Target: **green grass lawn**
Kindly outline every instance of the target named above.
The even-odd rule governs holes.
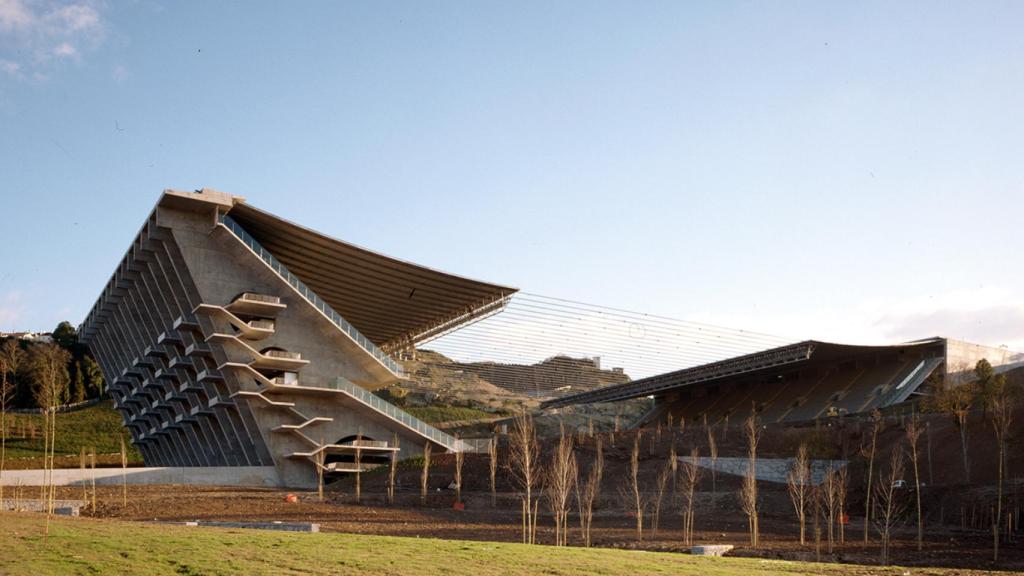
[[[121,415],[111,407],[109,402],[102,403],[77,411],[57,414],[56,420],[57,434],[55,449],[57,455],[77,456],[83,446],[88,450],[95,447],[97,454],[112,454],[120,451],[119,437],[124,434],[130,462],[141,462],[141,457],[131,442],[127,432],[123,427]],[[27,414],[8,414],[8,437],[6,446],[8,458],[38,458],[41,468],[43,448],[43,415]],[[34,437],[30,431],[34,430]]]
[[[202,528],[79,518],[53,518],[48,539],[43,536],[44,516],[25,513],[0,513],[0,533],[4,534],[0,556],[0,573],[13,575],[92,574],[156,575],[161,574],[308,574],[439,575],[470,574],[474,576],[590,574],[612,575],[667,574],[686,576],[716,576],[757,574],[765,576],[816,574],[860,576],[871,574],[966,574],[962,571],[868,567],[732,558],[705,558],[679,554],[602,549],[560,548],[515,544],[337,534],[314,534],[235,529]]]
[[[435,405],[433,406],[413,407],[403,408],[409,414],[425,422],[433,424],[449,422],[455,422],[471,420],[488,419],[503,416],[503,413],[494,413],[472,408],[449,406]]]

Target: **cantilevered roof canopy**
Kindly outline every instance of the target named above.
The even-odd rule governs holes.
[[[237,200],[229,212],[230,216],[292,272],[364,335],[387,352],[423,341],[474,319],[499,310],[517,289],[469,279],[393,258],[327,236],[285,220]]]
[[[848,345],[809,340],[741,356],[603,388],[562,397],[542,403],[542,408],[554,408],[578,404],[616,401],[647,396],[657,396],[682,387],[702,384],[740,375],[748,375],[787,368],[792,365],[834,361],[858,355],[890,350],[896,352],[903,349],[941,345],[944,340],[938,337],[890,346],[870,346]]]

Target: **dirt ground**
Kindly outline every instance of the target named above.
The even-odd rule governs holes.
[[[394,507],[384,503],[385,477],[380,470],[363,475],[363,502],[355,503],[351,477],[327,486],[324,503],[313,492],[296,492],[300,501],[288,504],[283,490],[176,486],[130,486],[128,506],[122,506],[119,487],[99,487],[96,512],[86,509],[83,514],[142,521],[230,520],[241,521],[302,521],[319,523],[323,531],[416,537],[519,542],[521,538],[519,503],[506,470],[498,470],[498,506],[491,506],[487,457],[479,454],[467,455],[463,477],[465,510],[453,510],[454,493],[447,488],[453,476],[453,457],[444,453],[433,458],[427,505],[419,503],[419,468],[416,459],[400,464],[398,501]],[[992,540],[984,513],[992,508],[995,461],[981,415],[971,415],[972,484],[963,483],[959,436],[947,417],[927,415],[931,447],[922,442],[921,481],[926,523],[924,549],[917,551],[911,502],[896,535],[891,559],[895,565],[1024,571],[1024,549],[1021,532],[1015,533],[1015,540],[1002,545],[999,565],[991,564]],[[696,542],[734,544],[733,555],[809,561],[819,559],[810,525],[807,546],[797,544],[798,529],[784,486],[761,482],[761,547],[748,547],[747,521],[737,506],[738,477],[719,474],[714,490],[704,473],[696,519]],[[760,448],[761,457],[790,457],[799,443],[809,443],[813,457],[851,459],[848,511],[852,511],[844,542],[830,555],[822,541],[820,560],[875,565],[879,557],[878,537],[872,527],[868,545],[863,543],[864,460],[856,455],[870,428],[860,420],[852,418],[820,425],[766,427]],[[625,475],[634,432],[621,432],[614,438],[602,434],[605,463],[603,498],[595,509],[593,541],[596,546],[666,551],[683,551],[679,502],[667,497],[661,512],[660,530],[654,535],[648,516],[642,542],[637,541],[634,522],[625,511],[617,494]],[[707,432],[699,425],[688,425],[685,432],[646,429],[642,439],[641,484],[649,491],[674,445],[681,456],[695,445],[706,455]],[[1010,479],[1005,490],[1004,509],[1020,517],[1024,511],[1024,483],[1016,481],[1024,464],[1024,452],[1015,440],[1009,453]],[[746,446],[736,425],[715,429],[720,456],[742,456]],[[879,467],[884,463],[890,445],[904,441],[898,418],[893,418],[879,438]],[[581,438],[576,448],[582,478],[595,459],[595,438]],[[554,542],[552,517],[545,512],[539,523],[539,542]],[[59,498],[83,498],[82,488],[60,488]],[[574,511],[570,544],[577,545],[581,540]],[[24,488],[23,498],[38,498],[38,489]]]
[[[420,504],[418,491],[410,487],[399,494],[396,506],[386,506],[383,493],[367,485],[360,504],[355,503],[350,489],[329,488],[322,503],[315,492],[294,492],[300,500],[294,503],[285,502],[286,490],[177,486],[129,486],[127,507],[122,505],[121,487],[98,487],[95,513],[87,506],[82,515],[140,521],[225,520],[246,521],[299,521],[320,523],[321,531],[434,538],[520,542],[520,519],[513,494],[500,494],[497,508],[492,507],[489,492],[464,494],[465,510],[453,510],[454,493],[442,489],[431,492],[426,506]],[[746,518],[735,512],[735,495],[724,490],[697,515],[697,543],[725,543],[737,545],[733,555],[811,561],[817,559],[811,528],[807,547],[796,543],[797,527],[790,518],[766,514],[762,516],[762,546],[755,550],[747,546]],[[905,527],[899,532],[892,555],[896,565],[1011,570],[1024,570],[1024,554],[1020,542],[1004,545],[999,566],[991,565],[991,538],[985,531],[946,526],[928,529],[923,552],[917,552],[912,528]],[[683,551],[678,507],[666,503],[662,511],[659,531],[652,533],[649,517],[642,542],[637,543],[634,520],[628,518],[616,500],[604,503],[595,514],[594,546],[665,551]],[[876,534],[871,534],[871,544],[863,545],[860,518],[852,518],[847,533],[847,542],[830,555],[823,540],[820,560],[864,564],[877,564],[878,546]],[[538,540],[543,544],[553,541],[553,524],[547,514],[540,520]],[[58,498],[83,499],[83,489],[79,487],[59,488]],[[37,488],[22,488],[22,498],[38,497]],[[577,546],[581,537],[575,526],[569,542]]]

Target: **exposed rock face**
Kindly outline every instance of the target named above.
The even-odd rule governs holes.
[[[614,384],[629,382],[631,378],[620,370],[602,370],[598,359],[555,356],[533,365],[503,364],[490,362],[459,364],[462,369],[479,375],[491,383],[511,391],[537,398],[556,396],[590,390]]]

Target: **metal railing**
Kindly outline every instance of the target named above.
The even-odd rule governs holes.
[[[218,217],[219,222],[247,246],[273,270],[302,296],[344,332],[394,374],[400,376],[404,374],[400,365],[381,350],[332,308],[312,290],[293,274],[236,222],[229,216],[221,213]]]
[[[337,378],[334,383],[333,388],[343,391],[357,400],[373,408],[394,420],[401,423],[421,435],[453,451],[465,451],[465,443],[433,427],[405,412],[361,387],[343,378]]]

